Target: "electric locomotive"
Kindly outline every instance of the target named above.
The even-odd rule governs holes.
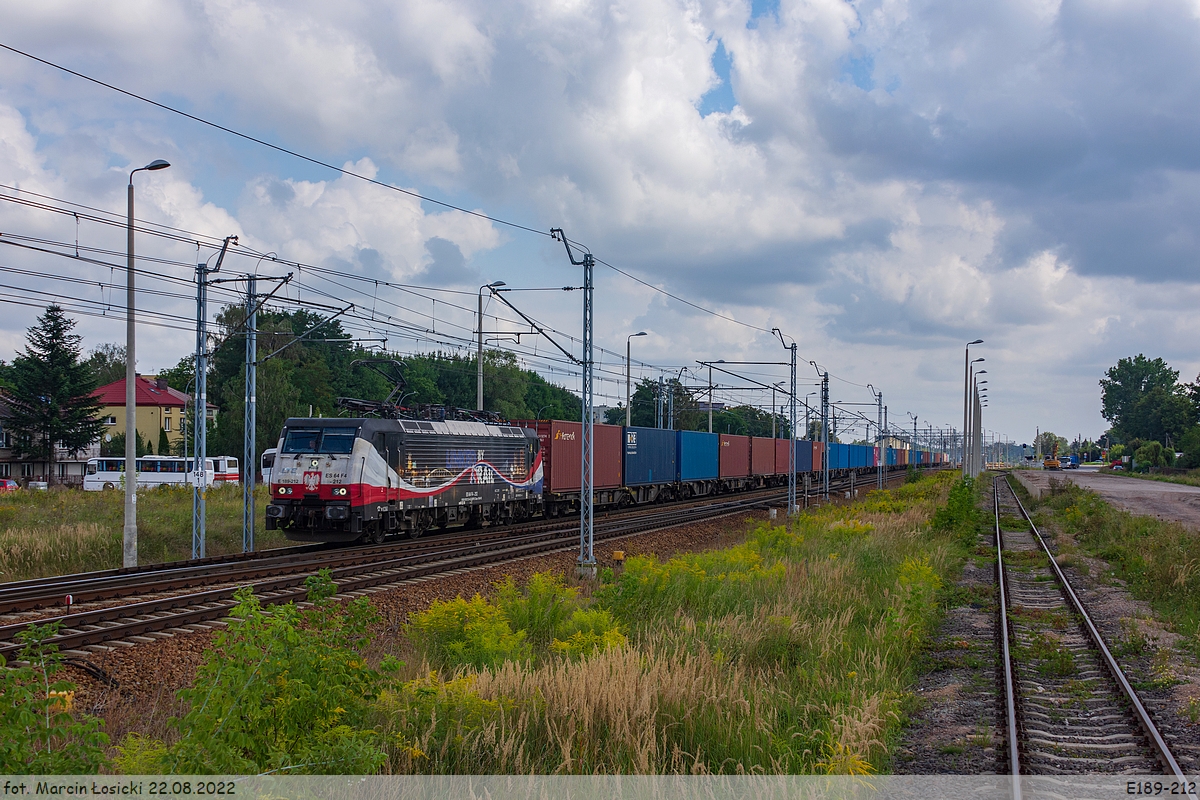
[[[266,510],[267,530],[282,530],[287,538],[295,541],[380,543],[389,533],[405,533],[414,538],[431,529],[456,524],[477,526],[486,520],[495,525],[520,521],[541,512],[542,460],[536,432],[508,425],[474,421],[380,418],[288,418],[280,438],[271,478],[271,501]]]

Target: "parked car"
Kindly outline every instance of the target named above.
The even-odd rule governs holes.
[[[20,486],[18,482],[10,478],[0,479],[0,493],[5,493],[18,490]]]

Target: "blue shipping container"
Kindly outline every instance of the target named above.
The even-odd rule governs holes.
[[[795,442],[796,452],[795,460],[797,473],[813,472],[813,451],[812,442],[807,440],[798,440]]]
[[[677,439],[677,481],[714,480],[719,476],[719,435],[704,432],[678,431],[676,435]]]
[[[676,479],[676,439],[675,432],[671,430],[641,427],[625,427],[624,432],[624,483],[628,486],[671,483]]]

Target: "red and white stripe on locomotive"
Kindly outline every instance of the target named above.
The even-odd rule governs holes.
[[[280,439],[271,480],[271,502],[267,509],[267,529],[281,529],[289,539],[300,541],[381,541],[387,533],[404,532],[416,536],[431,528],[463,523],[521,521],[540,511],[542,483],[541,453],[536,435],[521,428],[473,422],[375,419],[329,419],[289,418]]]

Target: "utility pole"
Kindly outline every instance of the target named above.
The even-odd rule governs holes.
[[[661,372],[658,381],[658,390],[656,400],[656,428],[661,429],[663,425],[664,397],[664,380]]]
[[[708,407],[708,432],[713,433],[713,393],[712,370],[712,366],[708,364],[709,380],[709,387],[708,394],[709,398]]]
[[[790,388],[791,392],[790,403],[790,431],[789,454],[789,482],[788,491],[789,513],[794,515],[799,512],[797,497],[796,477],[797,469],[796,458],[797,436],[797,360],[798,354],[797,343],[793,342],[790,347],[791,355]]]
[[[822,494],[825,501],[829,501],[829,449],[830,445],[829,436],[829,376],[827,370],[822,373],[821,394],[822,440],[823,444],[822,453],[822,464],[823,480]]]
[[[505,281],[496,281],[479,287],[478,294],[477,360],[477,411],[484,411],[483,382],[484,373],[483,346],[484,331],[483,320],[483,300],[482,293],[484,289],[492,290],[506,285]]]
[[[256,275],[251,274],[247,280],[246,317],[246,350],[245,373],[243,493],[243,552],[252,552],[255,547],[255,518],[256,440],[256,404],[257,334],[256,326],[257,310]]]
[[[581,511],[580,548],[577,567],[581,577],[592,578],[596,576],[597,568],[594,552],[594,519],[593,436],[594,432],[593,329],[594,256],[589,252],[585,252],[580,260],[576,260],[570,245],[562,229],[551,229],[551,235],[563,242],[571,265],[582,266],[584,275],[582,379],[582,395],[583,407],[581,459]]]
[[[207,339],[207,300],[209,276],[219,272],[229,244],[237,244],[238,236],[228,236],[224,240],[214,268],[209,269],[206,262],[198,263],[196,269],[197,291],[197,327],[195,380],[196,386],[194,432],[193,507],[193,526],[192,559],[204,558],[206,554],[206,492],[208,480],[206,469],[207,443],[206,439],[207,405],[207,374],[208,362]]]
[[[878,435],[876,440],[877,448],[877,487],[882,490],[885,486],[884,475],[884,463],[886,460],[886,452],[885,441],[883,433],[883,415],[882,392],[874,390],[873,386],[867,386],[875,396],[877,404],[877,421]]]

